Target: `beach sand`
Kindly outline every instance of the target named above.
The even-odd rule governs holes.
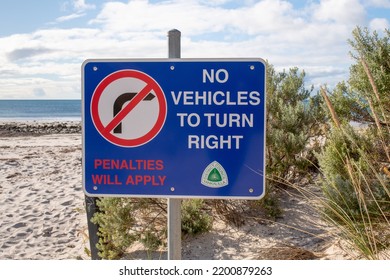
[[[84,250],[89,248],[87,222],[82,185],[82,148],[80,126],[78,122],[56,123],[4,123],[0,124],[0,260],[11,259],[90,259]],[[244,225],[237,227],[225,223],[215,217],[212,231],[208,233],[193,237],[185,237],[182,242],[182,259],[216,259],[220,260],[239,259],[350,259],[351,255],[347,254],[344,244],[330,235],[329,230],[322,221],[319,214],[315,213],[308,202],[297,198],[296,194],[286,191],[281,193],[281,204],[283,211],[283,217],[275,222],[266,222],[250,218]],[[166,259],[166,252],[148,252],[137,242],[128,251],[124,258],[133,259]]]
[[[87,228],[84,208],[83,204],[84,200],[81,181],[81,134],[57,134],[41,135],[37,129],[30,131],[20,132],[10,137],[3,128],[0,135],[0,247],[0,259],[72,259],[85,256],[84,247],[88,245],[84,235]]]

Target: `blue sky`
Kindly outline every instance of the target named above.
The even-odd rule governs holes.
[[[352,62],[349,56],[350,49],[347,42],[354,27],[360,26],[381,32],[386,28],[390,28],[390,0],[310,0],[306,1],[290,0],[169,0],[165,1],[145,0],[0,0],[1,7],[0,14],[2,25],[0,32],[0,99],[32,99],[36,98],[59,99],[80,99],[80,70],[82,62],[89,58],[167,58],[167,32],[174,27],[182,32],[182,58],[260,57],[267,60],[279,70],[287,69],[296,66],[307,73],[306,86],[327,85],[331,87],[340,81],[348,79],[349,66]]]

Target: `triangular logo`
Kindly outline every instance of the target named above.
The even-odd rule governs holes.
[[[228,177],[225,170],[222,166],[221,164],[216,161],[214,161],[208,165],[203,172],[201,179],[201,184],[208,187],[214,188],[218,188],[223,187],[228,185]]]
[[[216,169],[218,168],[214,168],[209,174],[207,179],[210,181],[214,182],[218,182],[223,180],[222,179],[220,172]]]

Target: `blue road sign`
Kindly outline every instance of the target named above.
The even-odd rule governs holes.
[[[265,109],[266,100],[265,77],[265,63],[260,59],[172,59],[132,60],[86,60],[82,67],[82,92],[83,106],[82,111],[83,139],[83,184],[87,196],[210,198],[258,199],[265,194]]]

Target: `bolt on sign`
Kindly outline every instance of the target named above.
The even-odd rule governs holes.
[[[86,60],[82,66],[82,101],[83,151],[83,185],[87,196],[208,198],[260,199],[265,193],[265,108],[266,100],[265,77],[265,62],[260,59],[158,59],[149,60],[128,59],[124,60]]]

